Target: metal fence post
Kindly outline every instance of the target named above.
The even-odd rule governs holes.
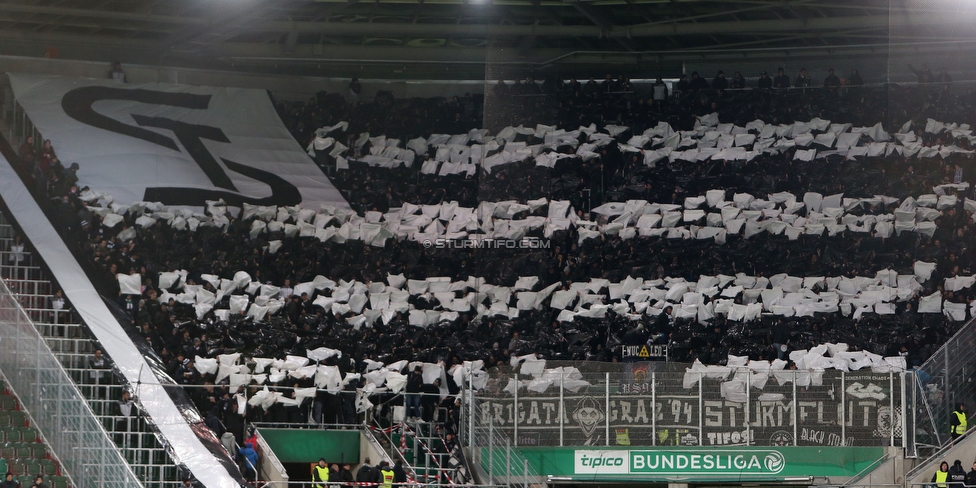
[[[798,411],[797,379],[797,371],[793,369],[793,380],[792,384],[793,394],[793,406],[792,410],[793,430],[793,445],[798,446],[798,419],[799,421]]]
[[[917,412],[919,400],[918,399],[918,391],[919,387],[917,374],[912,373],[912,426],[913,424],[912,433],[912,450],[913,456],[917,457],[917,443],[916,434],[918,426]]]
[[[951,339],[946,344],[943,353],[943,376],[944,380],[943,384],[944,390],[944,401],[945,405],[953,405],[955,402],[953,398],[950,398],[951,391],[949,385],[950,381],[949,370],[949,362],[948,353],[951,346]],[[939,414],[941,416],[945,414],[946,409],[944,407]]]
[[[609,416],[610,408],[610,373],[606,371],[605,376],[605,445],[609,447],[610,433],[610,414]],[[652,411],[653,409],[653,403],[652,405]]]
[[[900,397],[900,404],[901,414],[898,419],[902,435],[902,448],[907,450],[907,441],[908,433],[906,423],[906,416],[907,412],[906,403],[906,372],[902,371],[900,374],[900,382],[901,386]]]
[[[517,372],[515,375],[515,380],[514,407],[513,411],[514,419],[513,435],[514,441],[514,445],[518,447],[518,436],[519,414],[518,394],[519,390],[520,383],[519,379],[519,375]]]
[[[846,378],[844,372],[841,370],[841,390],[840,395],[841,403],[840,407],[841,427],[841,446],[846,446],[846,423],[847,418],[846,405]]]
[[[528,483],[528,461],[527,459],[523,459],[523,478],[524,482],[523,487],[528,488],[529,484]]]
[[[506,437],[506,485],[511,487],[511,440]]]
[[[489,444],[489,468],[488,472],[489,484],[494,484],[493,475],[493,455],[494,449],[490,442]],[[494,439],[493,424],[493,420],[492,416],[489,416],[489,439]]]
[[[749,440],[751,436],[750,416],[751,392],[751,371],[747,376],[745,391],[746,389],[746,403],[744,411],[745,417],[745,437],[746,445],[749,445]]]
[[[895,414],[896,416],[894,397],[894,375],[892,371],[889,371],[889,387],[890,413],[891,417],[889,422],[890,428],[890,442],[889,446],[894,447],[895,431]]]
[[[657,433],[656,430],[656,418],[657,414],[656,395],[656,372],[652,372],[651,375],[652,404],[651,408],[652,414],[652,446],[656,446]]]
[[[703,429],[704,425],[703,424],[703,373],[699,371],[699,376],[698,409],[698,417],[699,432],[698,434],[699,446],[703,446],[703,438],[704,434]]]
[[[474,449],[474,408],[475,400],[473,384],[473,371],[469,370],[468,377],[468,438],[469,448]],[[489,419],[491,416],[489,413]],[[489,442],[489,448],[490,446],[490,441]]]
[[[559,445],[561,448],[564,444],[564,371],[560,369],[559,401]]]

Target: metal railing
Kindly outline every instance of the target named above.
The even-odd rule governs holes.
[[[916,422],[919,442],[933,446],[944,446],[950,442],[949,428],[951,415],[956,404],[970,402],[967,406],[972,407],[972,399],[976,397],[976,356],[976,320],[971,320],[964,325],[917,369],[917,384],[920,407],[926,409],[917,413]]]
[[[925,460],[912,468],[906,475],[905,479],[908,480],[913,478],[926,469],[930,469],[935,463],[940,462],[944,459],[945,454],[972,434],[972,430],[969,430],[957,439],[947,443],[939,448],[932,451],[929,455],[925,457]]]
[[[79,390],[55,357],[5,283],[0,283],[0,356],[0,370],[4,371],[9,385],[33,417],[38,428],[74,485],[80,487],[143,486],[106,433]]]
[[[25,250],[22,263],[12,263],[8,260],[0,260],[0,272],[13,295],[64,370],[75,383],[75,387],[87,401],[89,410],[93,412],[110,438],[114,440],[131,469],[146,487],[158,487],[161,480],[178,480],[177,467],[171,461],[150,425],[144,420],[120,423],[113,413],[113,407],[124,387],[115,381],[111,370],[103,370],[94,378],[88,364],[94,344],[72,309],[50,309],[50,301],[55,290],[48,280],[36,256]],[[7,250],[14,239],[14,230],[0,214],[0,250]]]

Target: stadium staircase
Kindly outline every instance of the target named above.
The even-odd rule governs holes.
[[[441,427],[438,423],[419,420],[409,420],[384,428],[377,424],[371,430],[390,458],[401,461],[409,479],[424,484],[455,484],[454,475],[455,468],[451,466],[449,460],[450,456],[446,449]]]
[[[942,461],[948,461],[951,466],[956,459],[962,460],[967,472],[976,456],[976,439],[973,413],[976,408],[976,327],[976,318],[968,322],[951,338],[936,351],[916,372],[915,394],[917,401],[915,432],[918,455],[913,466],[905,476],[909,488],[914,484],[928,483]],[[950,418],[955,405],[961,402],[965,403],[969,417],[969,430],[966,435],[953,442],[949,433]]]
[[[96,370],[88,367],[96,345],[90,334],[70,309],[59,310],[52,308],[54,285],[47,279],[38,258],[25,251],[21,262],[12,258],[11,247],[14,241],[14,230],[4,216],[0,214],[0,274],[56,357],[70,375],[109,436],[116,444],[136,475],[147,488],[170,486],[179,479],[179,470],[143,416],[125,417],[116,415],[116,406],[124,388],[116,379],[111,370]]]

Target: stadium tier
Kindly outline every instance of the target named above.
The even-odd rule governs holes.
[[[952,408],[971,399],[976,274],[971,236],[975,221],[972,96],[947,84],[744,88],[658,82],[636,87],[624,77],[598,84],[489,82],[486,96],[397,99],[386,93],[369,102],[324,94],[305,103],[276,102],[260,90],[9,73],[8,138],[0,142],[0,197],[4,205],[2,325],[0,367],[24,406],[45,411],[55,377],[103,461],[82,460],[67,438],[38,449],[33,427],[0,410],[1,454],[14,476],[41,474],[74,486],[198,484],[210,487],[277,486],[310,481],[343,486],[601,484],[627,483],[868,485],[921,483],[941,457],[970,453],[965,413]],[[54,413],[36,426],[45,439],[68,429]]]

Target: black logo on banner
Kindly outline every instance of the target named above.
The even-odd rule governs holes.
[[[124,100],[150,104],[204,110],[208,108],[211,96],[194,94],[161,92],[141,89],[128,89],[92,86],[74,89],[65,94],[62,100],[62,107],[67,115],[84,124],[142,140],[181,152],[179,147],[174,139],[143,127],[153,127],[171,131],[215,187],[223,190],[169,187],[150,187],[145,190],[144,200],[160,202],[167,205],[204,206],[206,200],[223,199],[228,205],[240,206],[244,203],[259,205],[296,205],[303,199],[297,188],[277,175],[220,157],[227,169],[269,185],[272,194],[268,197],[257,198],[240,195],[227,173],[203,143],[203,139],[227,143],[231,142],[220,128],[201,125],[196,125],[162,117],[152,117],[130,114],[139,126],[130,125],[96,112],[93,107],[94,103],[105,100]]]

